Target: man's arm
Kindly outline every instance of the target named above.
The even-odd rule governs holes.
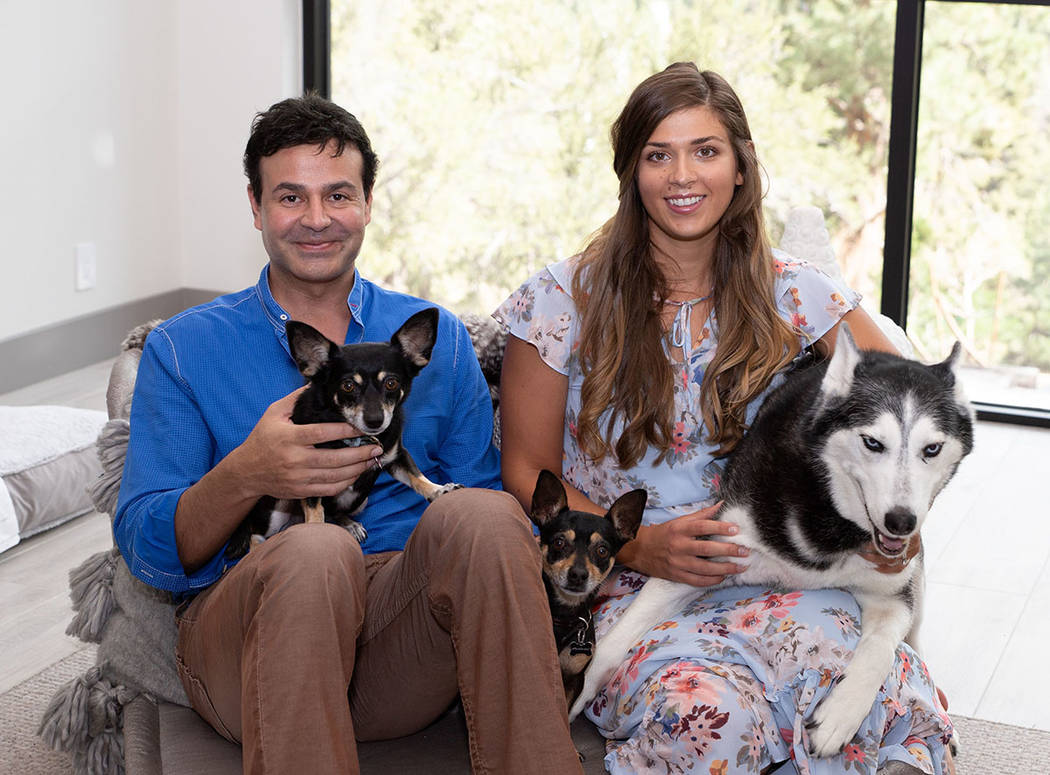
[[[218,579],[225,568],[221,550],[232,532],[262,494],[293,498],[338,493],[369,467],[377,446],[331,450],[316,450],[312,444],[357,435],[350,426],[340,423],[299,426],[291,423],[290,412],[298,391],[272,404],[243,443],[217,462],[214,438],[198,405],[199,397],[180,375],[173,345],[164,334],[155,332],[146,343],[138,372],[131,419],[131,433],[114,528],[115,539],[133,574],[153,586],[178,593],[203,588]]]
[[[316,449],[314,444],[360,435],[346,423],[293,424],[290,416],[303,387],[270,405],[245,441],[185,491],[179,500],[174,519],[176,545],[180,561],[187,574],[192,574],[214,557],[260,497],[267,495],[282,499],[337,495],[351,485],[383,450],[377,445],[339,449]]]
[[[452,403],[450,422],[441,442],[440,458],[449,480],[467,486],[502,490],[499,455],[492,442],[493,420],[492,401],[487,382],[481,370],[467,329],[459,319],[452,315],[447,315],[453,325],[454,352],[451,389]]]

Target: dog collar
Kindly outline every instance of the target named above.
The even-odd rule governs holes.
[[[371,435],[361,435],[363,436],[342,439],[342,442],[346,447],[355,448],[370,444],[379,445],[380,443],[376,437]]]
[[[576,630],[575,638],[569,645],[571,656],[583,654],[591,656],[593,652],[593,648],[594,644],[587,637],[590,626],[590,616],[586,617],[578,616],[579,625]]]

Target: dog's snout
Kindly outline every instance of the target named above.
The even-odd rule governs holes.
[[[384,412],[382,406],[366,406],[363,412],[363,418],[367,429],[372,430],[382,427],[384,422]]]
[[[575,564],[568,569],[567,576],[567,581],[569,585],[575,588],[583,587],[586,583],[589,575],[586,569],[578,564]]]
[[[911,534],[914,530],[917,523],[917,518],[913,512],[904,508],[895,508],[886,513],[885,518],[885,526],[888,531],[893,534],[902,536]]]

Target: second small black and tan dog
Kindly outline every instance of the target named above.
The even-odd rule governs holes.
[[[315,445],[330,448],[378,443],[384,451],[377,459],[379,465],[362,473],[353,485],[335,497],[307,498],[297,503],[267,496],[261,499],[235,531],[226,549],[227,558],[243,557],[252,544],[288,523],[328,521],[345,527],[362,543],[367,535],[363,526],[352,518],[364,508],[368,496],[382,470],[430,502],[461,485],[455,484],[437,485],[425,477],[402,444],[403,405],[415,376],[428,364],[437,337],[438,309],[431,307],[414,314],[394,333],[389,342],[369,342],[339,346],[305,322],[287,321],[286,326],[290,352],[310,386],[297,398],[291,418],[294,423],[346,422],[364,435]]]
[[[635,537],[642,517],[647,497],[645,489],[635,489],[619,497],[604,516],[569,509],[565,489],[559,477],[545,469],[539,474],[533,496],[530,518],[539,529],[539,540],[543,562],[543,578],[548,595],[567,704],[571,705],[583,682],[583,672],[590,660],[595,640],[591,609],[600,585],[612,570],[616,555],[623,545]]]

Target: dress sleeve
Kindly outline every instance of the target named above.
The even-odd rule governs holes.
[[[834,279],[815,266],[776,250],[774,257],[776,302],[781,315],[800,332],[800,340],[803,347],[808,347],[823,336],[847,313],[859,305],[862,296],[843,283]]]
[[[535,346],[542,360],[554,370],[564,375],[569,374],[570,361],[573,355],[577,329],[577,317],[575,305],[566,287],[556,277],[551,268],[547,268],[530,278],[493,312],[493,316],[508,333]]]

